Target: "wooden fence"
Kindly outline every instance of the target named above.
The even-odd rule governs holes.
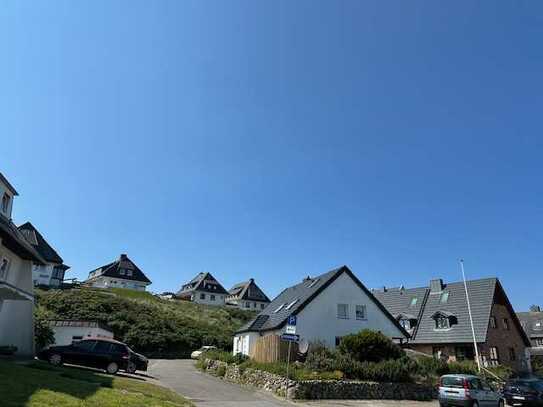
[[[279,335],[269,335],[267,336],[261,337],[257,340],[252,357],[256,362],[268,363],[287,360],[288,352],[288,341],[282,341]],[[298,351],[298,344],[293,342],[291,346],[291,354],[290,360],[295,362]]]

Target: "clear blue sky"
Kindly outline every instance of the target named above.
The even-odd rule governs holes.
[[[176,290],[199,271],[210,271],[227,287],[253,276],[272,297],[286,286],[345,263],[370,287],[399,285],[420,286],[437,276],[449,281],[460,279],[457,258],[464,257],[469,278],[499,276],[518,311],[543,300],[541,288],[543,259],[542,128],[543,84],[543,3],[532,1],[265,1],[112,1],[12,1],[0,5],[0,132],[2,151],[0,169],[19,191],[14,214],[15,222],[33,221],[72,268],[68,276],[85,278],[88,271],[126,252],[153,279],[152,291]]]

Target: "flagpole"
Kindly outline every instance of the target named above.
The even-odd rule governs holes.
[[[471,309],[470,301],[469,296],[466,279],[464,269],[464,264],[463,259],[459,259],[464,285],[465,290],[468,309],[471,327],[473,337],[473,341],[478,369],[479,372],[481,372],[481,364],[476,338]]]

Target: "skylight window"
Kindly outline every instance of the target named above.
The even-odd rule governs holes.
[[[309,284],[308,288],[311,288],[320,281],[320,279],[316,279],[314,280]]]
[[[449,298],[449,292],[443,292],[441,295],[440,299],[440,303],[447,303]]]
[[[410,306],[412,307],[416,306],[418,302],[418,297],[413,297],[412,299],[411,297]]]
[[[285,303],[283,304],[282,304],[273,312],[276,313],[277,313],[281,311],[287,304]]]
[[[290,310],[299,300],[300,299],[296,299],[289,304],[288,305],[285,309],[288,310]]]

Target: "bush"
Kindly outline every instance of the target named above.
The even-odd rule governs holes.
[[[336,356],[334,352],[327,348],[324,344],[320,342],[315,343],[311,344],[310,349],[306,358],[305,365],[308,369],[311,369],[319,371],[331,371],[335,369],[336,362],[335,359]]]
[[[206,359],[216,360],[224,362],[231,364],[241,364],[249,359],[247,356],[240,353],[234,355],[230,352],[219,350],[213,350],[204,353],[201,358]]]
[[[54,343],[54,332],[51,328],[48,321],[52,318],[52,314],[42,307],[36,306],[34,309],[34,338],[36,350],[38,351],[51,344]]]
[[[365,329],[356,334],[347,335],[343,337],[338,348],[339,352],[348,355],[356,361],[361,362],[378,362],[393,359],[398,359],[404,355],[403,350],[382,333]]]

